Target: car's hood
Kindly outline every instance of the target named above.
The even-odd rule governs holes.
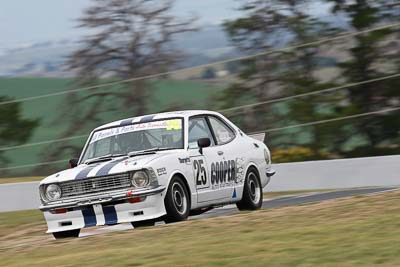
[[[68,181],[73,180],[85,179],[98,176],[101,176],[118,173],[122,173],[128,171],[141,169],[146,167],[154,160],[163,157],[168,154],[173,153],[171,152],[167,153],[155,153],[151,154],[141,155],[130,157],[125,156],[121,157],[117,157],[111,160],[103,162],[93,163],[88,165],[82,164],[74,168],[65,170],[52,175],[48,177],[41,181],[41,184],[45,184],[52,183]]]

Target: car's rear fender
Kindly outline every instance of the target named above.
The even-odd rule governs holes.
[[[257,164],[256,162],[252,161],[250,162],[249,162],[246,168],[246,173],[245,171],[246,175],[248,171],[252,166],[257,172],[258,176],[260,180],[261,186],[264,187],[269,183],[270,178],[266,176],[265,170],[266,164]]]

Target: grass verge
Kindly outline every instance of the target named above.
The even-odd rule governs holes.
[[[400,266],[400,192],[389,192],[384,194],[368,196],[361,196],[301,206],[246,212],[230,216],[192,221],[144,229],[110,233],[91,237],[58,241],[53,241],[50,236],[44,234],[45,226],[39,212],[31,211],[24,217],[25,212],[1,214],[0,221],[0,263],[5,266],[20,266],[28,264],[31,266],[196,266]]]

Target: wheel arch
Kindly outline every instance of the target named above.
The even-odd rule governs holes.
[[[187,179],[185,175],[181,172],[177,170],[171,173],[169,179],[168,178],[167,188],[168,190],[171,181],[174,176],[181,178],[188,192],[190,204],[191,207],[192,205],[192,191],[190,187]]]
[[[261,183],[261,179],[260,174],[257,164],[254,162],[249,162],[249,163],[246,168],[244,180],[246,177],[248,172],[251,168],[255,169],[256,172],[259,180],[260,180]]]
[[[248,172],[250,169],[254,169],[256,173],[260,183],[261,183],[261,179],[260,174],[258,167],[256,163],[251,161],[251,162],[248,163],[246,167],[243,176],[244,174],[243,181],[243,185],[241,195],[241,200],[243,197],[244,189],[244,185],[246,181],[246,179]]]
[[[262,205],[263,194],[262,190],[260,172],[258,168],[257,169],[257,164],[251,162],[247,165],[246,169],[243,186],[242,197],[240,201],[236,203],[237,206],[239,210],[254,210],[259,209]],[[259,189],[255,188],[256,190],[260,190],[260,194],[258,197],[256,193],[250,193],[251,189],[250,190],[251,183],[246,182],[249,172],[251,172],[253,177],[252,180],[258,180],[259,185]]]

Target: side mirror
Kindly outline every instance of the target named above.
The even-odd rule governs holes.
[[[78,164],[78,159],[76,158],[72,158],[74,159],[70,159],[69,162],[70,168],[75,168]]]
[[[203,154],[203,148],[208,147],[211,145],[211,140],[208,138],[200,138],[202,139],[198,139],[197,143],[198,145],[200,154]]]

